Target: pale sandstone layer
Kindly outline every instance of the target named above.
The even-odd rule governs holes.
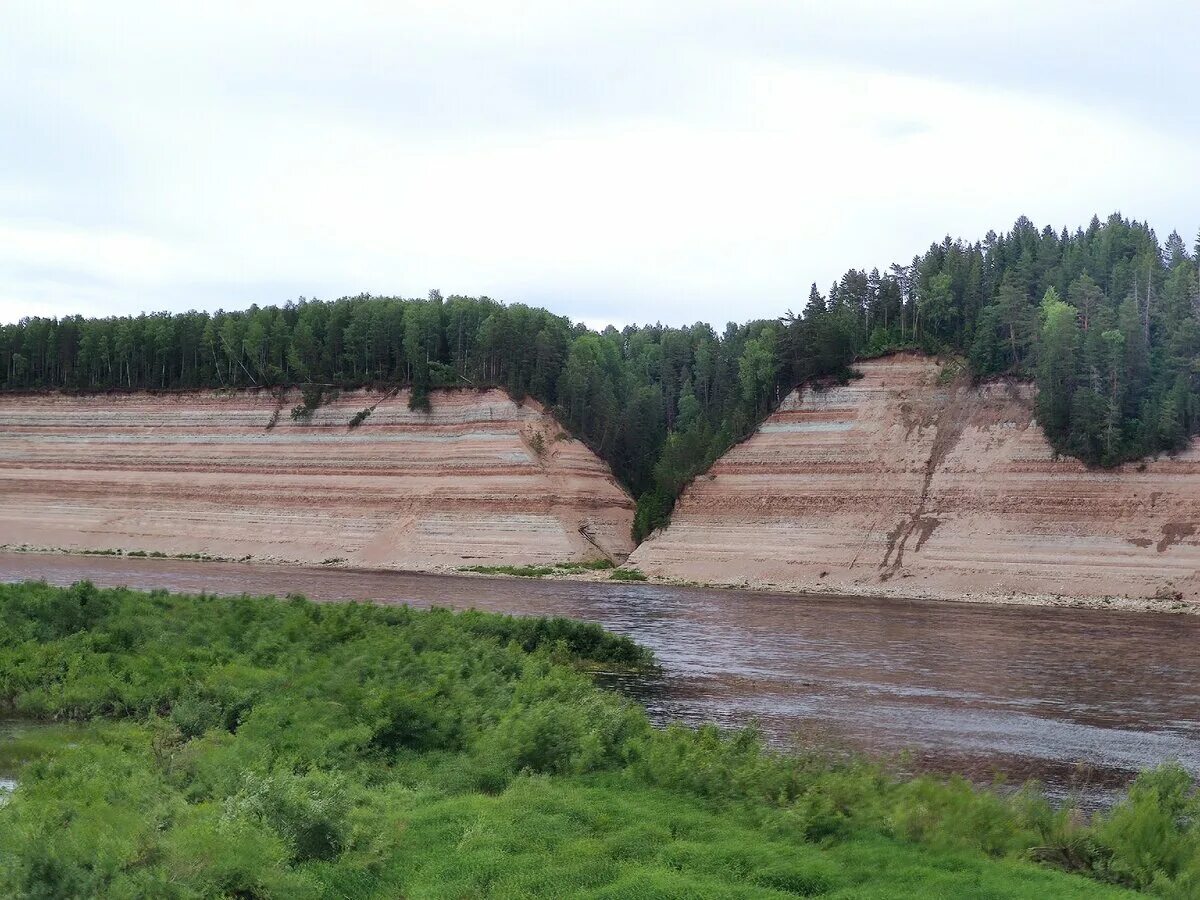
[[[517,405],[504,391],[434,391],[429,413],[408,410],[408,392],[347,391],[316,410],[309,422],[293,422],[288,411],[301,400],[297,391],[279,397],[267,391],[71,396],[0,396],[0,545],[77,550],[135,550],[314,563],[336,560],[352,566],[427,569],[449,566],[546,563],[628,555],[634,504],[601,461],[532,400]],[[348,426],[357,411],[373,410],[358,428]]]
[[[1200,603],[1200,448],[1114,470],[1090,470],[1076,460],[1056,457],[1033,418],[1032,388],[1012,383],[977,385],[947,379],[936,361],[912,353],[857,364],[863,377],[844,386],[795,390],[751,438],[731,450],[683,493],[669,527],[642,544],[629,561],[652,576],[708,583],[843,593],[970,599],[1145,598]]]

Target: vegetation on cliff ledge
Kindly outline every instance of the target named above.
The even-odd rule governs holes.
[[[1115,215],[1072,232],[1036,227],[1022,216],[1008,233],[969,243],[947,238],[905,264],[848,272],[823,295],[814,284],[801,314],[716,329],[703,323],[681,328],[633,325],[596,332],[539,308],[432,292],[427,300],[361,296],[329,302],[307,301],[235,312],[162,314],[106,318],[33,318],[0,327],[0,388],[59,388],[83,390],[245,387],[290,384],[310,385],[293,418],[305,420],[326,386],[410,383],[414,408],[426,408],[431,387],[501,385],[519,399],[530,394],[548,405],[609,464],[639,501],[635,539],[665,522],[681,488],[757,424],[792,387],[811,377],[844,377],[853,360],[902,348],[967,355],[977,378],[1005,374],[1036,378],[1041,389],[1038,414],[1056,449],[1103,466],[1178,447],[1200,430],[1200,303],[1196,256],[1174,232],[1162,246],[1150,226]]]
[[[655,730],[639,707],[595,687],[581,669],[594,665],[647,666],[648,655],[631,643],[583,623],[267,598],[215,598],[97,589],[85,582],[66,590],[38,584],[0,586],[0,703],[11,715],[75,723],[56,746],[54,730],[0,750],[0,766],[19,766],[19,788],[0,809],[0,894],[12,897],[746,897],[1118,897],[1126,886],[1191,897],[1200,883],[1200,806],[1190,779],[1176,767],[1145,774],[1120,806],[1088,823],[1073,810],[1055,810],[1032,789],[1008,797],[954,780],[897,780],[868,762],[770,754],[751,731],[725,736],[713,728]]]

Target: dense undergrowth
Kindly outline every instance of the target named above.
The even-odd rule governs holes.
[[[582,623],[264,598],[228,599],[28,584],[0,587],[0,703],[10,715],[60,721],[69,732],[0,748],[0,765],[22,764],[19,788],[0,812],[0,895],[18,897],[790,897],[1119,897],[1123,885],[1195,897],[1200,874],[1199,806],[1189,776],[1172,766],[1142,776],[1126,801],[1094,822],[1052,807],[1031,789],[1006,797],[954,780],[896,780],[871,762],[767,753],[752,731],[725,736],[713,728],[655,730],[638,707],[593,685],[582,668],[652,664],[637,645]]]

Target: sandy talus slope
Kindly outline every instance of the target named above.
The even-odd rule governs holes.
[[[0,396],[0,544],[53,548],[146,550],[319,563],[331,559],[372,567],[427,568],[450,565],[551,562],[598,557],[601,551],[621,559],[629,550],[633,503],[599,459],[581,443],[572,439],[533,400],[517,405],[502,390],[434,392],[431,413],[409,411],[407,393],[348,392],[318,409],[308,425],[292,422],[288,411],[301,400],[294,392],[279,400],[269,392],[88,396]],[[375,407],[359,428],[347,427],[356,411]]]
[[[863,377],[843,387],[795,391],[753,437],[732,450],[684,493],[668,528],[640,546],[630,561],[650,574],[708,582],[950,598],[972,596],[1166,597],[1178,594],[1187,602],[1200,602],[1200,448],[1112,471],[1089,471],[1075,459],[1056,458],[1032,417],[1032,393],[1028,385],[947,383],[935,361],[909,353],[856,365]]]

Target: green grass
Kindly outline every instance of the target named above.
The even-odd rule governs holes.
[[[133,550],[129,551],[115,548],[81,549],[54,547],[38,547],[22,544],[24,545],[0,545],[0,551],[13,552],[61,554],[91,556],[111,556],[139,558],[169,559],[199,561],[220,561],[225,562],[238,561],[228,557],[213,556],[205,553],[168,553],[160,551]],[[244,556],[241,561],[250,560],[252,556]]]
[[[0,586],[0,707],[25,718],[72,722],[0,741],[0,764],[19,769],[20,786],[0,811],[0,897],[469,897],[718,898],[1117,897],[1125,886],[1151,888],[1165,896],[1194,896],[1200,872],[1200,807],[1191,778],[1174,766],[1143,775],[1122,805],[1090,822],[1070,810],[1056,811],[1034,790],[1007,797],[952,779],[898,779],[870,761],[770,753],[752,732],[652,728],[642,710],[590,683],[588,667],[650,667],[651,656],[631,642],[585,623],[289,599],[200,597],[27,584]],[[1067,873],[1030,861],[1036,856],[1084,874]]]
[[[652,898],[699,897],[784,898],[800,896],[905,898],[952,897],[1121,897],[1121,892],[1021,863],[998,862],[966,851],[933,851],[874,834],[826,844],[810,842],[779,813],[764,816],[759,810],[732,803],[705,803],[664,790],[640,786],[618,776],[554,778],[519,775],[498,795],[464,794],[441,796],[417,783],[415,794],[398,794],[407,852],[387,876],[414,897],[539,897]],[[358,896],[375,896],[376,884]]]
[[[614,569],[609,576],[611,580],[637,582],[643,582],[648,580],[646,575],[636,568],[621,568],[619,569]]]
[[[233,561],[228,558],[212,556],[204,553],[167,553],[160,551],[135,550],[126,552],[119,550],[95,551],[85,550],[80,552],[86,555],[122,555],[135,558],[171,559],[198,561]]]
[[[498,565],[492,566],[480,565],[458,567],[460,571],[471,572],[483,574],[538,578],[556,574],[558,570],[553,566],[513,565]]]
[[[51,755],[89,735],[86,726],[70,724],[42,724],[19,720],[8,721],[0,719],[0,777],[12,777],[32,762]]]
[[[606,558],[586,561],[573,562],[564,562],[556,563],[555,567],[560,569],[588,571],[602,571],[612,569],[616,566],[612,561]]]
[[[601,571],[614,568],[614,563],[607,559],[586,561],[569,561],[556,563],[552,565],[476,565],[459,567],[460,571],[497,575],[538,578],[556,575],[567,575],[590,571]]]

